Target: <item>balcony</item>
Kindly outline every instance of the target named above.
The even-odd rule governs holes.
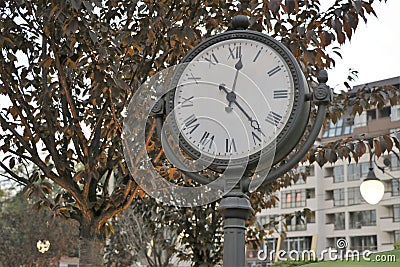
[[[334,200],[332,199],[327,199],[325,200],[324,201],[325,205],[324,206],[328,208],[333,208],[334,206]]]
[[[288,229],[287,234],[288,237],[305,235],[310,233],[314,234],[318,233],[318,228],[316,223],[312,222],[307,222],[306,224],[290,225],[288,225]]]
[[[381,231],[389,232],[393,231],[398,230],[400,229],[400,222],[393,222],[393,217],[381,217],[379,220],[380,228],[383,230]]]
[[[291,232],[294,231],[306,231],[307,229],[307,224],[296,224],[294,225],[289,225],[287,226],[287,230]]]
[[[312,210],[317,208],[317,202],[316,198],[309,198],[311,199],[307,199],[306,202],[306,206]]]
[[[392,192],[391,191],[387,191],[385,192],[380,204],[384,206],[391,206],[399,203],[400,196],[393,196]]]

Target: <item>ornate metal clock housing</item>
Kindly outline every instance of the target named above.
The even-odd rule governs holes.
[[[179,141],[181,149],[193,158],[205,157],[212,160],[212,166],[217,169],[223,169],[230,164],[246,164],[253,167],[258,161],[261,153],[275,147],[274,165],[291,152],[304,133],[310,115],[310,106],[305,97],[309,89],[303,74],[296,60],[287,48],[279,42],[262,33],[246,30],[236,30],[217,35],[201,43],[188,53],[182,62],[186,64],[176,73],[173,84],[176,89],[167,96],[167,113],[173,116],[174,133],[179,134]]]

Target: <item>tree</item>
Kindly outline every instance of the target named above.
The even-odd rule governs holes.
[[[267,32],[285,44],[300,62],[308,80],[314,81],[318,70],[332,67],[335,63],[329,50],[336,41],[341,44],[351,38],[361,19],[367,21],[367,14],[375,14],[373,7],[376,1],[360,1],[338,0],[325,12],[320,12],[318,0],[300,1],[296,0],[242,1],[183,1],[165,0],[125,1],[40,0],[34,2],[21,0],[15,1],[8,0],[0,2],[0,46],[2,55],[0,59],[0,93],[8,97],[12,104],[0,112],[0,122],[2,129],[0,146],[8,162],[0,165],[11,178],[28,186],[28,197],[35,194],[41,197],[40,205],[47,206],[57,214],[78,221],[80,226],[80,266],[101,266],[105,234],[109,226],[109,220],[128,207],[141,191],[131,178],[123,158],[121,140],[122,130],[121,126],[125,108],[136,88],[150,76],[162,69],[175,64],[199,41],[213,34],[226,30],[233,15],[244,14],[251,16],[251,29]],[[330,109],[329,118],[337,118],[343,111],[343,105],[353,104],[353,113],[358,113],[369,105],[374,105],[386,97],[395,103],[398,98],[398,92],[386,88],[370,92],[378,98],[362,102],[360,96],[350,100],[344,93]],[[327,148],[321,147],[310,153],[310,161],[334,161],[333,153],[347,147],[346,142]],[[38,169],[26,179],[18,176],[14,167],[17,161],[33,163]],[[60,189],[52,193],[53,186],[46,178],[58,185]],[[353,155],[342,151],[343,156]],[[278,189],[277,185],[270,188]]]
[[[173,207],[161,205],[163,203],[158,203],[152,198],[148,196],[144,198],[136,200],[134,204],[128,209],[123,212],[113,221],[113,226],[116,232],[110,238],[109,243],[106,248],[106,261],[108,266],[129,266],[133,263],[139,263],[139,266],[172,266],[171,262],[174,255],[177,251],[181,250],[179,239],[181,238],[177,228],[177,223],[175,219],[179,217],[178,209]]]
[[[59,261],[61,256],[73,254],[77,251],[78,247],[77,225],[64,219],[55,217],[50,211],[46,210],[36,211],[27,201],[21,192],[13,198],[6,200],[2,203],[3,207],[0,213],[0,233],[2,242],[0,244],[0,263],[6,266],[58,266]],[[40,240],[48,240],[50,243],[50,249],[43,254],[38,251],[35,243]]]

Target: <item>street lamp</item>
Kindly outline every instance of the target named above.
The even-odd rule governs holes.
[[[374,205],[380,202],[383,197],[384,193],[384,185],[376,176],[373,170],[372,163],[371,161],[370,164],[369,171],[367,175],[367,176],[364,180],[360,186],[360,191],[362,196],[366,202],[372,205]]]
[[[37,248],[39,252],[44,253],[48,251],[50,247],[50,242],[47,240],[38,240],[36,246],[37,244]]]

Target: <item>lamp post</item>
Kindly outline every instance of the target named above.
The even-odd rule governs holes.
[[[370,164],[369,171],[366,178],[364,180],[360,186],[360,191],[362,196],[366,202],[372,205],[375,205],[380,202],[383,197],[384,193],[384,185],[376,176],[373,169],[372,162],[370,159]]]

